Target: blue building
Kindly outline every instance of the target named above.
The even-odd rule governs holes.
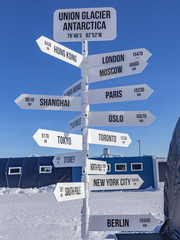
[[[81,181],[82,173],[82,167],[55,168],[52,161],[54,156],[50,156],[48,157],[36,157],[14,158],[4,158],[0,159],[0,187],[18,187],[22,188],[39,187],[55,184],[58,182],[77,182]],[[108,170],[107,174],[127,174],[129,175],[134,174],[138,174],[142,178],[144,182],[139,189],[143,189],[152,188],[157,189],[163,187],[164,179],[164,175],[166,164],[166,159],[162,159],[151,156],[125,157],[110,157],[106,156],[104,157],[92,158],[90,159],[106,161],[108,165]]]
[[[54,168],[52,161],[54,156],[50,156],[48,157],[36,157],[14,158],[8,158],[0,159],[0,187],[11,187],[9,188],[15,187],[24,188],[37,187],[37,188],[57,183],[58,182],[72,182],[72,168]]]

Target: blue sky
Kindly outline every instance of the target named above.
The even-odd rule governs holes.
[[[81,78],[81,72],[79,68],[50,56],[40,51],[35,41],[42,35],[53,40],[53,16],[55,9],[113,7],[117,13],[117,36],[115,40],[109,41],[99,41],[89,42],[89,54],[94,54],[141,48],[145,48],[153,54],[148,61],[148,65],[141,74],[108,80],[90,84],[89,89],[106,88],[139,84],[146,84],[155,91],[147,100],[130,102],[101,104],[89,106],[91,111],[126,111],[149,110],[156,118],[151,125],[142,127],[97,127],[97,129],[128,133],[133,141],[128,148],[116,147],[110,147],[110,154],[121,154],[127,156],[138,155],[138,144],[137,140],[141,140],[141,149],[143,155],[167,156],[172,133],[179,117],[180,85],[179,57],[180,53],[180,0],[174,0],[150,0],[120,0],[89,0],[85,1],[79,0],[53,1],[35,0],[30,1],[16,0],[0,1],[0,81],[1,85],[0,104],[0,158],[13,157],[24,157],[30,154],[49,155],[66,152],[62,149],[39,147],[32,137],[39,128],[64,132],[68,131],[68,122],[79,114],[79,112],[45,111],[39,110],[22,110],[13,102],[21,93],[52,95],[61,95],[65,89]],[[66,42],[61,44],[81,54],[81,42]],[[100,155],[105,146],[99,145],[90,145],[90,156]],[[78,131],[74,133],[81,134]]]

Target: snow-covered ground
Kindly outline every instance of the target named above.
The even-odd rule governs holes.
[[[57,202],[53,192],[56,185],[51,186],[38,189],[14,189],[0,188],[0,239],[7,240],[72,240],[81,240],[81,214],[82,200],[77,200],[62,202],[61,203]],[[91,214],[96,214],[100,215],[105,214],[110,214],[114,215],[123,214],[146,214],[150,213],[159,220],[159,224],[154,232],[158,232],[164,218],[163,209],[163,190],[155,191],[147,191],[119,192],[90,192],[90,210]],[[90,240],[113,239],[114,232],[90,232]]]

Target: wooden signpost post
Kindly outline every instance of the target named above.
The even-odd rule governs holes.
[[[66,9],[56,10],[54,14],[54,41],[63,42],[82,41],[82,55],[76,52],[43,36],[38,39],[37,43],[41,51],[75,66],[81,68],[81,79],[76,82],[65,90],[61,96],[22,94],[15,101],[17,105],[23,109],[55,110],[68,111],[79,111],[82,113],[71,120],[68,127],[70,133],[82,128],[82,135],[40,129],[35,133],[33,137],[39,146],[80,150],[76,152],[57,154],[53,160],[54,167],[67,167],[82,166],[83,170],[83,182],[79,183],[58,183],[54,192],[57,201],[63,201],[79,199],[83,199],[82,213],[81,236],[83,240],[89,240],[89,231],[100,231],[119,230],[120,225],[124,226],[123,230],[130,226],[134,231],[143,229],[140,219],[150,219],[153,217],[141,216],[96,216],[90,215],[89,202],[89,191],[101,190],[137,189],[142,185],[143,181],[140,176],[135,174],[127,175],[105,175],[107,172],[107,163],[103,161],[89,160],[89,144],[97,144],[127,147],[132,142],[128,134],[92,129],[87,128],[90,126],[142,126],[149,125],[155,118],[149,111],[123,111],[89,112],[89,104],[94,104],[141,100],[147,99],[154,91],[145,84],[129,86],[101,89],[89,90],[89,83],[117,78],[134,74],[141,73],[147,65],[147,61],[152,54],[144,48],[93,55],[88,56],[88,41],[98,41],[113,40],[116,36],[116,13],[115,8],[94,8]],[[77,97],[80,93],[82,97]]]

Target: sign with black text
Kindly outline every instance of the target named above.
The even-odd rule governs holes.
[[[115,132],[106,131],[102,130],[92,129],[88,129],[88,142],[92,144],[108,145],[112,146],[123,147],[128,147],[131,142],[131,139],[128,134]]]
[[[150,58],[152,54],[147,50],[144,48],[139,48],[141,49],[136,49],[121,51],[107,53],[91,55],[88,55],[87,59],[88,63],[88,68],[102,67],[107,65],[109,64],[123,62],[129,62],[137,59],[140,58],[146,61]]]
[[[56,154],[53,159],[53,163],[55,168],[64,167],[76,167],[83,166],[83,153],[82,151],[80,152],[72,152],[68,153]]]
[[[107,112],[89,112],[88,118],[89,120],[89,126],[146,126],[152,123],[152,121],[156,118],[148,111],[111,111]]]
[[[86,72],[88,76],[88,79],[89,83],[106,80],[112,79],[135,74],[141,73],[147,65],[148,63],[143,60],[139,58],[139,59],[129,61],[120,63],[114,63],[106,66],[106,65],[102,67],[98,67],[87,69]]]
[[[36,141],[39,146],[46,147],[60,148],[67,149],[82,150],[82,136],[80,135],[54,131],[42,129],[38,129],[36,133],[33,136],[34,140]]]
[[[88,92],[88,103],[90,104],[109,103],[116,102],[133,101],[138,100],[142,100],[146,99],[152,94],[153,90],[145,84],[141,84],[139,85],[135,85],[119,87],[109,88],[100,89],[90,90]]]
[[[128,232],[132,231],[134,232],[138,231],[137,232],[141,231],[143,232],[148,231],[152,231],[156,228],[158,224],[158,220],[154,218],[151,214],[146,214],[148,215],[90,215],[89,228],[90,231],[109,231]]]
[[[89,159],[87,161],[87,167],[86,172],[89,174],[106,174],[108,169],[106,161],[101,161]]]
[[[37,43],[41,50],[42,51],[52,56],[64,61],[73,65],[77,67],[79,67],[83,59],[83,56],[80,54],[66,47],[51,40],[43,36],[40,37],[40,38],[36,40]]]
[[[69,87],[65,90],[64,89],[63,96],[76,96],[81,93],[82,85],[82,81],[81,79]]]
[[[70,121],[68,125],[68,130],[69,132],[73,132],[79,130],[81,127],[82,129],[82,115],[81,114],[71,120]]]
[[[140,187],[143,183],[144,182],[140,176],[136,174],[128,174],[130,175],[124,174],[120,174],[122,175],[104,175],[106,176],[98,175],[94,176],[92,175],[90,176],[89,189],[92,190],[114,190],[131,189],[139,189]]]
[[[82,182],[72,182],[68,183],[64,182],[62,183],[57,183],[56,187],[54,191],[54,194],[58,202],[65,201],[73,200],[82,199],[85,197],[84,187],[84,183]]]
[[[42,110],[52,110],[71,111],[82,111],[82,98],[80,97],[57,96],[47,95],[41,95],[25,94],[21,94],[15,101],[15,102],[19,107],[23,109]]]
[[[91,8],[69,9],[62,9],[54,11],[54,40],[58,42],[69,42],[86,40],[91,41],[96,41],[113,40],[116,36],[116,12],[114,8],[108,7],[109,8]]]

